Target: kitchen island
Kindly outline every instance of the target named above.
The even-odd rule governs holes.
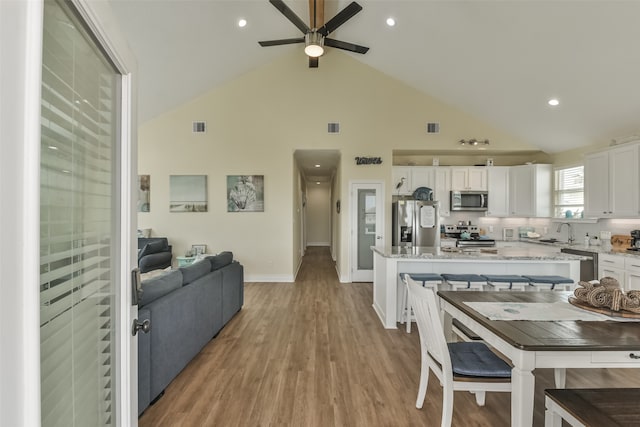
[[[552,251],[542,246],[526,245],[531,247],[487,248],[459,251],[455,248],[423,247],[372,247],[374,259],[373,307],[385,328],[395,329],[399,320],[402,285],[399,273],[427,273],[482,274],[557,275],[569,277],[578,283],[580,277],[580,261],[588,258],[580,256]]]

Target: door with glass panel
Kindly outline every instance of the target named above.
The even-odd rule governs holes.
[[[129,177],[121,167],[121,151],[122,77],[69,2],[44,1],[41,113],[40,259],[41,426],[95,426],[118,425],[120,388],[129,386],[129,378],[118,375],[122,370],[122,351],[118,325],[122,315],[120,295],[124,287],[120,280],[122,268],[121,249],[129,243],[122,237],[123,210],[131,209],[121,198],[121,182]]]
[[[384,240],[383,236],[384,226],[383,197],[383,184],[378,182],[369,182],[365,183],[351,183],[351,205],[352,209],[351,232],[351,282],[373,282],[373,257],[372,246],[384,246]]]

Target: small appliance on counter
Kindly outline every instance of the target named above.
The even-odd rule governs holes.
[[[503,228],[503,240],[506,241],[513,241],[517,240],[516,233],[514,228],[505,228],[507,227]]]
[[[631,237],[630,246],[627,250],[634,251],[640,251],[640,230],[632,230],[630,233]]]
[[[469,224],[471,223],[467,221],[465,226],[462,222],[457,225],[445,225],[444,228],[445,237],[456,238],[456,247],[469,248],[495,247],[495,240],[480,235],[478,226]]]

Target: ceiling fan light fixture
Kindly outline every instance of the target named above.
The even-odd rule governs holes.
[[[311,57],[316,58],[322,56],[324,52],[324,37],[319,33],[314,31],[306,34],[305,37],[305,54]]]

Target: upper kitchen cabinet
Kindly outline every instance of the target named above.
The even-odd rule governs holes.
[[[426,187],[434,190],[435,184],[435,168],[430,166],[416,166],[411,168],[410,176],[411,178],[411,183],[414,191],[418,188],[422,187]]]
[[[415,190],[420,187],[427,187],[433,190],[435,186],[435,168],[430,166],[395,166],[392,168],[393,190],[393,195],[412,195]],[[396,186],[401,183],[400,188],[396,188]]]
[[[456,191],[487,191],[487,171],[486,167],[451,167],[451,190]]]
[[[510,167],[504,166],[487,167],[488,202],[487,216],[500,217],[505,217],[509,216],[509,173]]]
[[[638,170],[638,164],[640,164],[640,145],[632,143],[632,145],[616,147],[600,152],[585,155],[584,173],[585,177],[584,187],[585,195],[585,215],[589,217],[611,218],[636,217],[640,214],[640,176]]]
[[[434,193],[434,200],[440,201],[440,217],[449,217],[451,212],[450,209],[450,195],[451,179],[450,168],[434,167],[435,180]]]
[[[393,190],[393,195],[403,195],[410,196],[418,187],[426,187],[432,189],[434,200],[440,201],[440,216],[450,216],[450,207],[449,194],[451,187],[450,167],[426,166],[394,166],[392,169]],[[394,188],[401,182],[400,189]]]
[[[510,167],[509,172],[509,203],[511,216],[534,217],[551,217],[551,195],[552,169],[551,165],[545,164],[528,164],[530,165],[514,166]]]
[[[412,167],[394,166],[392,169],[392,186],[393,195],[408,195],[412,194],[413,190],[411,183],[411,171]]]

